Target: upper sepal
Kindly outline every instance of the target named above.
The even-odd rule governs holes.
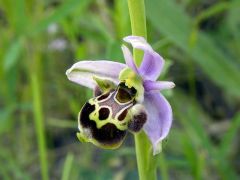
[[[130,43],[134,48],[142,50],[144,53],[143,59],[141,65],[138,69],[139,74],[141,75],[144,80],[156,80],[159,76],[161,72],[164,65],[164,61],[162,57],[156,52],[152,49],[152,48],[143,37],[135,36],[128,36],[124,38],[124,41]]]
[[[85,86],[89,88],[94,89],[97,84],[93,78],[93,76],[98,76],[105,79],[109,80],[117,84],[119,83],[118,76],[122,69],[123,69],[128,66],[124,64],[110,61],[101,60],[99,61],[81,61],[76,63],[69,69],[66,72],[68,79],[78,84]]]

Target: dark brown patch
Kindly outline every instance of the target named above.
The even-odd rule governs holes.
[[[110,112],[111,111],[107,108],[104,107],[100,109],[99,112],[99,120],[106,120],[109,116]]]
[[[126,108],[118,117],[119,122],[120,121],[124,120],[127,115],[128,111]]]
[[[131,131],[136,132],[140,131],[145,123],[147,119],[147,114],[144,112],[140,112],[139,114],[135,115],[128,125],[128,127]]]
[[[134,96],[136,95],[137,91],[135,88],[131,87],[130,90],[131,95]]]
[[[116,97],[119,102],[122,103],[126,103],[132,100],[133,98],[136,94],[136,89],[132,87],[133,88],[128,88],[127,85],[126,87],[124,82],[123,82],[119,84]]]
[[[122,89],[120,88],[117,93],[117,97],[116,95],[117,100],[121,103],[125,103],[130,101],[131,99],[131,97],[129,93],[124,89]]]
[[[108,93],[104,94],[97,98],[98,101],[105,100],[103,99],[109,98],[107,97],[111,94],[110,93],[109,91]]]
[[[81,111],[80,115],[79,119],[80,117],[80,122],[82,126],[86,128],[86,127],[90,127],[91,126],[91,122],[93,122],[89,119],[89,115],[95,110],[95,105],[91,105],[91,104],[87,102],[83,107]]]
[[[118,129],[117,128],[114,124],[108,123],[105,125],[101,127],[103,128],[97,129],[96,127],[92,128],[93,137],[98,141],[103,144],[109,145],[113,145],[121,142],[125,136],[126,135],[126,131],[122,131]]]

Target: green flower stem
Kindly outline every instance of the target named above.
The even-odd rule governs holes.
[[[132,35],[141,36],[147,38],[146,21],[145,11],[145,7],[144,0],[128,0],[128,3],[130,18],[131,21]],[[134,59],[136,63],[139,66],[141,64],[143,52],[135,49],[134,52]]]
[[[140,180],[145,180],[149,179],[153,180],[156,179],[156,157],[154,158],[153,156],[151,144],[145,133],[142,130],[141,132],[135,135],[135,140],[136,154],[138,167],[139,177]],[[147,38],[146,21],[144,0],[128,0],[128,4],[131,23],[132,33],[134,35],[141,36]],[[138,66],[140,65],[142,60],[143,52],[140,51],[135,49],[134,52],[134,59],[136,63]]]

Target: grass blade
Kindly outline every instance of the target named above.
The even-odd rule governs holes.
[[[238,113],[233,119],[231,125],[229,129],[224,136],[220,147],[220,157],[221,157],[229,155],[229,152],[233,149],[231,147],[234,137],[235,139],[238,131],[239,131],[240,127],[240,113]]]
[[[175,1],[154,0],[146,2],[147,8],[147,16],[149,20],[157,30],[164,34],[168,38],[183,51],[192,58],[213,81],[220,86],[230,94],[236,96],[234,97],[239,97],[240,84],[235,82],[240,82],[240,73],[238,67],[238,65],[236,61],[226,56],[213,40],[205,33],[199,32],[197,41],[194,45],[190,43],[190,39],[192,26],[194,21],[191,19]]]
[[[6,72],[8,72],[11,68],[12,67],[16,64],[19,57],[21,53],[23,46],[23,41],[22,43],[21,38],[17,39],[16,41],[12,42],[12,43],[8,49],[8,50],[5,55],[4,59],[3,70]]]
[[[73,154],[69,153],[68,153],[64,164],[62,177],[61,180],[66,180],[70,179],[70,174],[74,158]]]
[[[79,11],[81,11],[92,1],[90,0],[67,0],[69,1],[64,1],[64,3],[50,15],[51,16],[46,17],[38,23],[34,25],[35,26],[29,29],[29,30],[31,34],[39,33],[46,29],[50,24],[58,22],[62,19],[64,18],[71,13],[74,9],[79,8]]]
[[[32,90],[33,98],[33,102],[34,108],[33,106],[34,112],[34,117],[37,136],[38,145],[39,151],[40,160],[42,177],[43,180],[48,180],[48,171],[47,154],[45,138],[45,133],[43,119],[43,114],[41,98],[39,86],[37,76],[36,74],[32,74],[31,81]]]

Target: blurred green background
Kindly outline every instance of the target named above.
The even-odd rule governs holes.
[[[0,175],[0,179],[105,179],[138,179],[133,137],[130,133],[122,146],[116,150],[101,150],[90,144],[79,143],[75,135],[77,131],[77,114],[86,100],[92,96],[92,92],[67,80],[65,72],[75,61],[87,59],[108,59],[123,62],[123,56],[120,47],[124,36],[131,34],[128,10],[127,0],[0,0]],[[158,179],[240,179],[240,173],[240,63],[240,0],[147,0],[146,5],[148,40],[155,50],[161,54],[166,60],[167,67],[160,78],[166,80],[173,80],[177,87],[172,91],[163,92],[172,105],[174,116],[174,122],[169,136],[163,143],[163,151],[158,157]]]

